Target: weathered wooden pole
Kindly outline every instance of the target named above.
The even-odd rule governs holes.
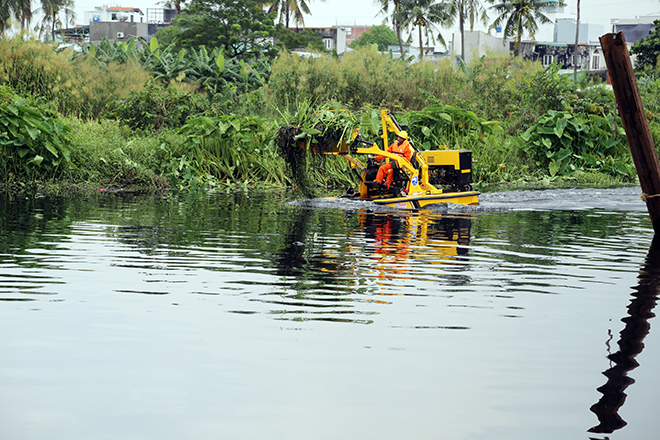
[[[642,198],[645,202],[656,234],[660,233],[660,166],[637,85],[623,32],[606,34],[599,38],[621,117],[642,190]]]

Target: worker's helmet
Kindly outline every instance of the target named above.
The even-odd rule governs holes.
[[[404,139],[408,139],[408,133],[405,131],[400,131],[398,134],[398,136],[404,138]]]

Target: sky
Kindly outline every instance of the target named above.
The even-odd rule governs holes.
[[[338,25],[371,25],[382,24],[384,16],[378,14],[380,9],[375,0],[308,0],[312,15],[305,17],[305,25],[309,27],[322,27]],[[660,15],[660,0],[581,0],[581,22],[604,25],[605,32],[611,31],[610,22],[611,18],[630,19],[645,15]],[[146,14],[148,8],[161,8],[152,0],[112,0],[108,1],[94,0],[74,0],[79,25],[84,21],[84,11],[93,10],[95,6],[107,5],[112,6],[138,7]],[[577,0],[563,0],[568,4],[565,16],[575,17]],[[491,14],[491,21],[495,14]],[[486,3],[482,0],[482,4]]]

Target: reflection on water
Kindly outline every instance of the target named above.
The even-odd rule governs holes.
[[[628,315],[621,320],[625,323],[625,328],[621,331],[618,343],[619,351],[608,356],[611,362],[611,367],[603,373],[608,379],[606,384],[597,389],[603,394],[601,399],[589,409],[597,415],[600,423],[588,430],[594,433],[611,433],[624,427],[626,423],[619,414],[619,410],[625,402],[626,396],[625,391],[627,387],[634,383],[634,379],[627,374],[639,366],[635,358],[641,353],[644,347],[643,341],[650,331],[649,319],[655,317],[653,310],[656,306],[660,289],[660,239],[655,237],[639,277],[639,285],[634,288],[633,298],[628,308]]]
[[[646,414],[657,406],[658,377],[647,370],[660,361],[660,340],[648,328],[658,288],[658,255],[647,248],[653,233],[645,211],[616,210],[631,203],[629,190],[602,192],[596,207],[580,210],[560,209],[562,199],[571,208],[586,197],[583,191],[521,195],[499,194],[472,211],[444,205],[430,212],[401,212],[358,201],[336,206],[326,200],[291,203],[286,193],[205,192],[167,195],[97,194],[58,199],[0,200],[0,392],[0,438],[42,439],[59,428],[62,438],[90,437],[113,426],[118,437],[147,439],[237,437],[274,438],[379,438],[454,439],[585,438],[596,414],[600,423],[591,431],[635,438],[659,428],[657,418]],[[603,340],[621,331],[618,352],[606,358]],[[636,285],[626,319],[627,290]],[[328,415],[341,422],[326,433]],[[627,375],[638,363],[635,388]],[[524,209],[536,199],[539,209]],[[601,388],[603,369],[608,380]]]
[[[389,304],[386,298],[365,299],[364,294],[393,295],[400,283],[415,276],[422,259],[432,257],[435,265],[458,261],[458,257],[466,257],[470,236],[471,219],[466,217],[384,212],[379,213],[359,212],[352,216],[336,217],[346,224],[338,235],[330,239],[325,234],[322,239],[314,229],[320,219],[307,209],[293,209],[282,240],[282,247],[271,256],[277,267],[276,274],[282,277],[280,289],[267,294],[266,303],[287,307],[274,310],[279,319],[322,320],[371,324],[373,320],[348,315],[377,315],[379,312],[358,310],[358,304]]]

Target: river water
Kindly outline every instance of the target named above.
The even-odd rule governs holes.
[[[0,438],[9,440],[162,439],[650,439],[660,431],[660,336],[654,316],[660,273],[651,225],[638,188],[487,192],[477,207],[438,205],[434,210],[417,213],[388,210],[363,201],[295,200],[291,195],[274,192],[205,192],[162,195],[98,194],[0,201]]]

